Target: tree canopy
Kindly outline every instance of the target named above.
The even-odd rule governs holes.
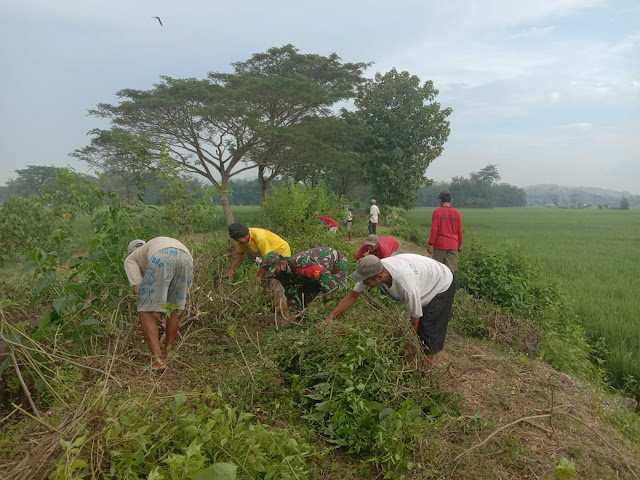
[[[135,135],[120,127],[114,127],[108,130],[94,129],[88,133],[94,137],[89,145],[74,151],[70,155],[84,161],[96,170],[101,171],[103,175],[118,182],[124,189],[125,196],[130,200],[136,195],[142,195],[149,186],[149,177],[154,177],[157,170],[155,162],[158,158],[159,154],[146,135]]]
[[[501,178],[496,165],[488,165],[477,172],[471,172],[468,178],[462,176],[458,176],[453,178],[449,187],[456,206],[460,207],[475,208],[512,207],[520,207],[526,205],[526,195],[523,189],[506,183],[497,183]]]
[[[235,73],[210,73],[206,79],[176,79],[165,76],[150,90],[125,89],[117,93],[121,103],[115,105],[101,104],[89,113],[96,116],[109,119],[114,127],[149,142],[150,160],[163,154],[174,161],[176,165],[188,172],[204,177],[220,190],[221,200],[227,223],[233,222],[228,195],[228,181],[240,173],[262,166],[262,178],[265,188],[273,177],[278,174],[282,159],[290,159],[292,155],[280,155],[284,148],[281,130],[294,128],[305,118],[314,115],[327,115],[332,104],[354,95],[366,63],[342,63],[335,53],[327,57],[301,54],[291,44],[253,55],[248,61],[233,64]],[[99,139],[99,135],[92,140],[92,145]]]
[[[451,108],[442,108],[436,101],[438,92],[430,80],[422,84],[419,78],[406,72],[398,72],[393,69],[383,75],[378,72],[373,80],[369,80],[359,92],[355,101],[357,111],[347,116],[362,126],[364,133],[357,149],[364,159],[363,170],[369,182],[373,185],[374,193],[381,203],[411,208],[415,205],[418,187],[427,181],[424,173],[431,162],[441,154],[450,131],[448,118]]]
[[[376,196],[382,203],[410,208],[415,205],[418,187],[426,181],[425,172],[430,163],[441,154],[449,134],[449,108],[442,108],[436,100],[438,92],[431,81],[422,83],[418,77],[393,69],[385,74],[377,73],[373,79],[365,80],[362,73],[371,64],[364,62],[343,62],[335,52],[327,56],[300,53],[292,44],[254,54],[247,60],[233,63],[231,73],[211,72],[203,79],[177,79],[165,76],[149,90],[124,89],[117,93],[119,100],[116,104],[100,104],[89,113],[111,121],[110,129],[92,129],[90,145],[71,153],[93,166],[131,183],[131,190],[142,190],[160,161],[168,160],[184,172],[203,177],[217,188],[227,223],[233,222],[228,186],[232,178],[249,171],[256,170],[262,198],[275,178],[286,178],[314,185],[321,180],[335,192],[344,195],[365,184],[371,185]],[[353,98],[355,109],[337,111],[336,105]]]
[[[9,194],[19,197],[27,197],[33,195],[42,196],[45,192],[46,185],[54,180],[60,168],[59,167],[39,165],[28,165],[26,168],[14,170],[17,176],[8,180],[6,184],[8,188]]]

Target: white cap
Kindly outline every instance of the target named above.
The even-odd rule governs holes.
[[[130,242],[128,246],[128,255],[129,255],[136,249],[144,245],[145,245],[146,241],[139,239],[135,239]]]

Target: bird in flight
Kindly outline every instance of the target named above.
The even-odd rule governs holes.
[[[163,26],[163,24],[160,18],[161,17],[155,16],[153,18],[157,19],[161,26]]]

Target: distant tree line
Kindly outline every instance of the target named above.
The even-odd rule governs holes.
[[[597,208],[620,209],[627,209],[640,206],[640,195],[633,195],[627,192],[621,192],[599,188],[579,187],[567,187],[555,185],[544,184],[525,187],[529,206],[541,206],[563,208]]]
[[[173,192],[167,187],[176,183],[174,178],[166,178],[169,173],[175,175],[175,170],[170,165],[163,167],[161,162],[158,167],[147,171],[138,178],[135,173],[107,171],[95,176],[77,173],[67,168],[30,165],[23,169],[16,170],[16,176],[8,181],[5,187],[0,188],[0,202],[6,201],[10,195],[25,197],[33,195],[41,196],[69,189],[72,184],[76,189],[82,185],[90,185],[100,189],[117,193],[130,201],[138,200],[150,205],[165,205],[172,202]],[[438,206],[437,195],[441,190],[451,190],[455,205],[461,207],[482,208],[524,206],[526,201],[523,189],[511,185],[497,182],[500,178],[495,166],[491,165],[478,172],[470,174],[469,178],[461,177],[454,177],[451,182],[432,182],[428,187],[424,185],[417,190],[415,206]],[[264,191],[258,179],[236,179],[228,182],[228,200],[235,205],[260,205]],[[214,198],[215,204],[221,204],[219,192],[215,191],[212,196],[212,187],[193,176],[183,174],[179,177],[184,190],[195,199]],[[353,206],[368,205],[370,197],[375,194],[372,186],[362,183],[350,189],[347,196]],[[266,193],[296,180],[285,177],[279,177],[270,182]],[[339,193],[336,183],[323,182],[333,193]],[[311,180],[299,181],[314,186],[322,179]]]
[[[117,193],[131,202],[138,199],[149,205],[163,205],[171,203],[174,199],[172,192],[168,191],[169,185],[176,183],[171,179],[167,178],[167,172],[156,170],[145,174],[143,185],[122,181],[121,177],[111,172],[104,172],[96,176],[79,173],[68,168],[49,166],[30,165],[25,168],[16,170],[16,176],[8,180],[5,186],[0,188],[0,203],[5,202],[10,196],[23,197],[36,196],[40,197],[74,191],[76,195],[81,195],[88,191],[97,189]],[[182,174],[181,179],[185,190],[195,198],[207,198],[211,193],[206,191],[209,187],[197,179]]]
[[[418,193],[418,206],[435,207],[439,205],[437,197],[441,190],[450,190],[452,197],[452,205],[462,208],[523,207],[527,205],[527,199],[524,189],[505,183],[498,183],[501,178],[495,165],[488,165],[479,171],[470,173],[468,178],[461,176],[453,177],[450,183],[441,182],[421,187]]]

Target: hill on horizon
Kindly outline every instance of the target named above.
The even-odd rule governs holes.
[[[630,206],[640,206],[640,195],[635,195],[625,191],[618,191],[596,187],[570,187],[551,184],[537,184],[524,187],[527,197],[527,206],[545,206],[554,204],[555,198],[558,206],[573,206],[581,204],[586,205],[612,207],[618,207],[622,198],[626,198],[629,202]]]

